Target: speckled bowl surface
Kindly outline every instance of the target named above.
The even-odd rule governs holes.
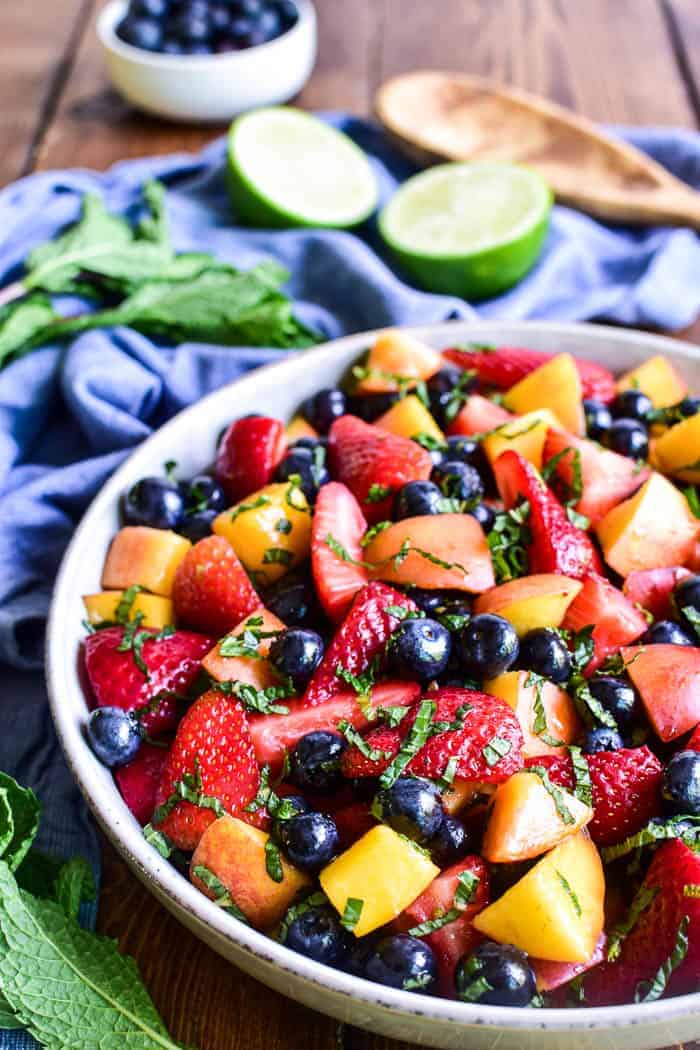
[[[64,557],[55,588],[47,633],[46,670],[52,714],[70,767],[97,821],[136,875],[174,915],[222,956],[275,990],[346,1022],[427,1047],[524,1050],[643,1050],[685,1042],[700,1037],[700,993],[649,1004],[603,1008],[523,1010],[458,1003],[383,987],[313,962],[231,918],[201,894],[142,839],[141,829],[122,801],[111,776],[88,749],[84,735],[87,710],[79,672],[79,650],[83,631],[81,594],[97,591],[108,543],[118,528],[118,498],[126,487],[145,474],[159,473],[165,460],[176,459],[183,476],[193,474],[211,462],[218,433],[235,416],[255,410],[288,419],[302,399],[321,387],[335,384],[357,356],[372,342],[372,334],[362,333],[333,342],[256,371],[211,394],[172,419],[133,453],[96,497],[81,522]],[[472,340],[524,346],[592,358],[619,372],[657,353],[668,355],[696,392],[700,391],[700,351],[696,347],[653,335],[594,326],[551,323],[456,322],[411,330],[438,348]]]

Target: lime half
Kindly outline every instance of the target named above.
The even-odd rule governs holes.
[[[408,275],[428,290],[471,298],[487,298],[513,285],[529,271],[539,256],[547,230],[553,195],[545,181],[532,170],[515,164],[482,162],[446,164],[432,168],[411,178],[400,188],[381,213],[379,227],[384,240]]]
[[[377,182],[367,157],[347,136],[305,112],[287,107],[271,107],[251,112],[235,120],[230,129],[228,155],[229,190],[237,215],[249,224],[276,227],[292,226],[351,227],[365,220],[377,205]]]

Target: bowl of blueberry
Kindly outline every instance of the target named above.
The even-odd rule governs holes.
[[[204,122],[227,121],[247,109],[288,101],[302,88],[311,73],[316,55],[316,18],[312,0],[112,0],[99,15],[97,29],[113,84],[128,102],[150,113],[171,119]]]

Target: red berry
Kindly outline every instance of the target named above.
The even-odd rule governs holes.
[[[556,355],[551,353],[523,348],[500,347],[495,350],[473,352],[455,349],[444,350],[444,357],[466,369],[476,371],[483,384],[504,390],[509,388]],[[581,379],[583,398],[595,400],[608,404],[615,398],[617,391],[614,377],[608,370],[595,362],[580,359],[576,359],[575,363]]]
[[[216,476],[231,503],[235,503],[268,484],[287,450],[287,440],[283,424],[278,420],[268,417],[255,415],[238,419],[232,423],[224,435],[218,450],[215,471]]]
[[[362,565],[354,564],[363,560],[361,541],[367,529],[367,523],[355,498],[348,488],[341,483],[331,482],[320,489],[315,506],[312,524],[311,549],[311,565],[316,592],[326,614],[336,622],[344,616],[355,595],[368,581],[368,570]],[[353,561],[346,561],[329,547],[327,540],[328,535],[338,541]]]
[[[209,536],[196,543],[187,553],[177,569],[173,591],[173,599],[178,620],[218,636],[225,634],[261,604],[260,600],[246,572],[232,547],[223,537]]]
[[[156,803],[156,795],[164,764],[168,756],[168,749],[144,742],[135,758],[129,763],[115,770],[114,774],[121,794],[126,804],[142,826],[151,820]]]

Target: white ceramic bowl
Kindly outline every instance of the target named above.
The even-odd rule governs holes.
[[[47,634],[46,668],[51,707],[58,734],[72,771],[97,820],[134,872],[172,913],[226,959],[283,994],[344,1021],[401,1039],[432,1047],[519,1050],[646,1050],[692,1040],[700,1035],[700,993],[649,1004],[574,1010],[531,1010],[464,1004],[387,988],[313,962],[231,918],[201,894],[143,839],[141,830],[120,797],[109,771],[94,757],[84,738],[87,709],[79,675],[78,653],[83,631],[81,594],[97,591],[107,546],[119,526],[118,497],[140,476],[159,472],[165,460],[176,459],[184,476],[195,473],[212,460],[217,434],[235,415],[256,410],[288,419],[302,399],[321,387],[333,385],[374,336],[366,333],[348,337],[259,370],[210,395],[172,419],[133,453],[103,488],[86,513],[66,553],[56,583]],[[546,323],[455,322],[411,331],[439,348],[470,340],[569,352],[596,360],[619,372],[659,352],[668,356],[697,392],[700,388],[700,352],[696,347],[652,335],[593,326]]]
[[[226,121],[249,109],[289,101],[308,80],[315,61],[317,42],[316,14],[311,0],[295,0],[299,15],[296,24],[282,35],[265,44],[240,51],[208,56],[176,56],[153,53],[129,45],[116,36],[116,29],[126,12],[128,4],[123,0],[113,0],[99,13],[97,29],[113,84],[128,102],[146,111],[166,118],[206,123]]]

